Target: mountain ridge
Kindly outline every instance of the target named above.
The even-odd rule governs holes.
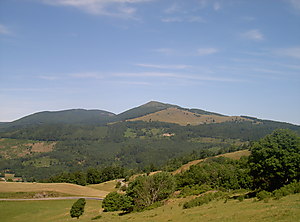
[[[229,121],[248,121],[257,123],[263,121],[257,118],[242,115],[240,116],[229,116],[196,108],[184,108],[180,106],[156,101],[149,101],[149,102],[127,110],[118,114],[108,111],[97,109],[72,109],[56,111],[43,111],[34,113],[23,117],[11,122],[1,122],[0,127],[1,129],[11,127],[21,127],[30,125],[51,124],[83,124],[87,125],[94,124],[100,124],[104,125],[109,123],[113,123],[125,121],[144,121],[148,122],[155,119],[155,121],[173,123],[183,125],[187,125],[208,124]],[[172,108],[182,112],[181,114],[173,117],[179,121],[172,120],[172,121],[167,118],[163,119],[146,117]],[[184,112],[186,115],[191,113],[195,116],[202,117],[202,121],[198,120],[187,121],[184,115]],[[227,119],[221,122],[220,119]],[[279,120],[274,122],[280,122]]]

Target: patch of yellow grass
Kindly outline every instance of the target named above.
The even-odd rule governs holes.
[[[115,188],[117,183],[117,180],[111,180],[113,181],[109,181],[98,184],[93,184],[86,186],[88,187],[99,190],[104,191],[111,192],[116,191],[119,189]]]
[[[90,187],[82,186],[73,184],[63,183],[24,183],[4,182],[0,182],[0,192],[35,192],[50,191],[62,193],[77,196],[79,196],[100,197],[101,198],[106,196],[109,192],[102,190],[94,189]]]
[[[222,157],[220,156],[226,157],[232,159],[238,160],[239,159],[243,156],[248,156],[252,153],[248,150],[242,150],[234,152],[218,155],[214,157]],[[213,157],[209,157],[209,158],[202,159],[191,161],[186,164],[182,165],[181,167],[171,173],[174,174],[174,175],[185,171],[189,169],[192,165],[197,165],[197,164],[206,160]]]
[[[253,121],[239,116],[229,116],[207,115],[203,115],[194,113],[176,108],[169,108],[164,110],[153,113],[140,117],[128,120],[126,121],[146,121],[144,122],[156,121],[174,123],[184,126],[189,125],[187,124],[194,125],[206,124],[215,123],[219,123],[231,121],[239,121],[237,122],[246,121]]]

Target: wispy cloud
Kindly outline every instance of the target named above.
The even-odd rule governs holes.
[[[73,78],[86,79],[101,79],[104,77],[100,74],[95,72],[87,72],[83,73],[77,73],[69,74],[69,76]]]
[[[139,73],[115,73],[114,76],[121,77],[125,77],[144,78],[164,78],[181,80],[185,80],[204,81],[209,81],[228,82],[240,82],[243,80],[232,78],[228,78],[212,76],[200,75],[189,75],[177,73],[163,72],[141,72]]]
[[[143,64],[139,63],[141,64],[136,64],[137,66],[149,68],[165,69],[185,69],[191,67],[187,65],[165,65],[149,64]]]
[[[49,80],[50,81],[62,79],[60,77],[56,76],[49,76],[45,75],[41,75],[36,77],[40,78],[38,79]]]
[[[165,13],[170,14],[178,12],[181,12],[182,11],[182,7],[181,7],[176,3],[172,4],[171,6],[164,10]]]
[[[219,52],[219,50],[215,48],[199,48],[197,51],[197,55],[202,56],[214,54],[218,52]]]
[[[300,10],[300,0],[288,0],[288,1],[294,9],[299,10]]]
[[[175,17],[166,17],[161,19],[161,21],[166,23],[179,22],[191,22],[191,23],[195,22],[202,23],[206,23],[205,19],[201,18],[203,17],[197,16],[177,16]]]
[[[257,29],[252,29],[254,30],[250,30],[245,32],[241,34],[241,36],[247,39],[258,41],[260,41],[264,40],[264,36],[261,32],[261,31]]]
[[[177,22],[183,22],[184,21],[183,18],[177,17],[168,17],[166,18],[162,18],[161,21],[166,23]]]
[[[213,5],[213,9],[216,11],[220,10],[221,8],[221,4],[219,2],[215,2]]]
[[[277,49],[272,52],[276,54],[276,55],[283,56],[291,57],[293,58],[300,59],[300,47],[292,47],[290,48]]]
[[[149,2],[153,0],[39,0],[40,2],[51,5],[58,6],[64,6],[73,7],[91,14],[98,15],[117,17],[128,18],[134,18],[134,15],[136,11],[136,8],[132,7],[132,5],[139,3]]]
[[[0,34],[3,35],[10,35],[11,33],[11,31],[5,26],[1,24],[0,25]]]

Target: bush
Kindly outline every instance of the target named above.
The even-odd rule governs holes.
[[[161,172],[155,174],[151,176],[140,176],[136,178],[133,182],[129,184],[129,186],[126,191],[127,195],[131,196],[134,200],[135,208],[139,210],[146,208],[150,206],[156,202],[163,200],[169,197],[175,190],[176,185],[174,177],[169,173],[165,172]]]
[[[218,191],[220,192],[210,193],[209,193],[205,195],[198,197],[190,201],[184,203],[183,208],[184,209],[192,208],[193,207],[200,206],[204,204],[206,204],[212,201],[212,200],[219,199],[223,198],[227,196],[226,193],[222,192]]]
[[[260,191],[260,192],[256,194],[256,198],[257,197],[259,201],[264,200],[266,203],[271,197],[272,195],[273,194],[267,191],[264,190]]]
[[[300,182],[295,182],[284,186],[277,190],[273,191],[273,195],[275,199],[279,199],[290,194],[299,193],[300,193]]]
[[[118,192],[111,192],[105,197],[102,203],[102,207],[104,208],[104,211],[124,211],[128,212],[132,211],[133,207],[133,199],[130,197],[126,195],[117,193]]]
[[[84,209],[86,202],[84,198],[81,198],[77,200],[72,206],[70,210],[70,215],[72,218],[76,217],[77,219],[84,213]]]

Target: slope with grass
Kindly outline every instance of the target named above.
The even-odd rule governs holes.
[[[240,150],[235,152],[227,153],[215,156],[216,157],[211,157],[203,159],[202,159],[191,161],[183,165],[179,168],[171,173],[174,174],[174,175],[188,170],[191,166],[196,165],[201,162],[205,161],[206,159],[220,157],[225,157],[236,160],[240,159],[243,156],[249,156],[251,152],[248,150]]]
[[[155,121],[173,123],[178,124],[183,126],[190,125],[209,124],[213,123],[232,122],[239,122],[248,121],[253,122],[253,120],[247,118],[236,116],[225,116],[210,114],[200,114],[191,112],[188,110],[180,109],[175,107],[171,107],[166,109],[149,114],[145,115],[141,117],[135,118],[128,120],[129,121],[143,121],[148,122]]]
[[[188,199],[169,199],[164,206],[150,210],[142,212],[128,214],[121,216],[118,215],[119,212],[107,213],[102,212],[100,201],[92,200],[87,200],[87,202],[84,214],[77,221],[95,221],[116,222],[129,221],[138,222],[143,221],[147,222],[160,221],[186,222],[197,221],[204,221],[219,222],[223,221],[238,222],[243,221],[254,222],[258,221],[269,222],[284,221],[288,222],[297,221],[300,217],[299,202],[300,198],[300,194],[293,194],[285,197],[279,200],[271,200],[267,203],[261,201],[259,202],[254,199],[247,199],[241,202],[237,200],[228,200],[226,204],[223,200],[211,202],[202,206],[184,210],[181,205]],[[28,201],[16,202],[0,202],[1,213],[0,218],[2,222],[8,222],[12,221],[16,222],[31,221],[47,222],[54,221],[75,221],[70,216],[69,212],[74,200],[56,200],[54,201],[36,201],[32,202]],[[97,217],[97,220],[91,220]]]
[[[108,193],[109,192],[101,190],[97,189],[94,189],[90,187],[81,186],[73,184],[63,183],[24,183],[4,182],[0,182],[0,193],[11,192],[36,192],[51,191],[70,195],[79,196],[101,197],[105,197]]]

